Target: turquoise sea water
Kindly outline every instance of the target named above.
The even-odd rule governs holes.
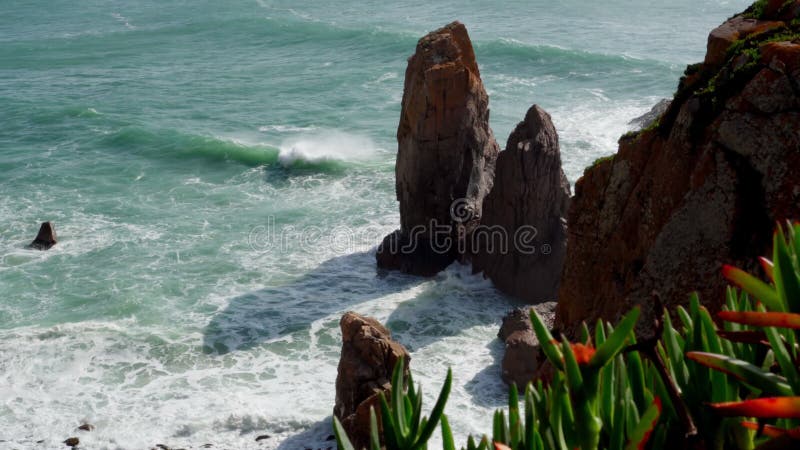
[[[596,157],[612,153],[628,121],[674,90],[685,65],[702,59],[708,30],[747,5],[748,1],[585,1],[431,2],[149,1],[5,1],[0,14],[0,448],[54,448],[86,420],[98,428],[80,436],[85,448],[145,449],[158,443],[195,448],[209,442],[216,448],[327,448],[339,348],[338,317],[352,309],[388,322],[396,337],[412,350],[414,376],[434,394],[449,364],[457,374],[448,413],[461,443],[467,433],[489,430],[489,411],[503,403],[505,387],[499,382],[500,343],[494,339],[501,315],[514,304],[467,268],[454,266],[431,280],[375,272],[373,246],[399,223],[392,176],[405,61],[422,35],[457,18],[468,26],[491,100],[492,126],[501,144],[533,102],[549,110],[559,131],[565,168],[572,183]],[[24,249],[44,220],[54,221],[61,242],[48,253]]]

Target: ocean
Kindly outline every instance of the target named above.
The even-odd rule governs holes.
[[[564,168],[572,184],[596,158],[613,153],[630,120],[673,93],[686,65],[703,59],[708,31],[750,3],[739,0],[504,1],[356,1],[322,2],[270,1],[57,1],[4,2],[0,16],[0,449],[59,448],[62,440],[76,435],[87,449],[147,449],[159,444],[177,447],[316,449],[336,446],[328,440],[340,346],[339,317],[348,309],[379,318],[411,352],[414,377],[424,388],[429,409],[450,365],[455,384],[446,410],[460,446],[468,434],[491,431],[491,412],[505,403],[506,388],[499,379],[502,344],[495,338],[502,315],[517,304],[458,263],[431,280],[375,271],[374,247],[400,223],[394,188],[395,141],[406,61],[421,36],[456,19],[467,24],[490,99],[491,125],[501,145],[532,103],[549,111],[559,132]],[[43,221],[53,221],[61,242],[48,252],[25,249]],[[85,421],[97,427],[92,433],[75,431]]]

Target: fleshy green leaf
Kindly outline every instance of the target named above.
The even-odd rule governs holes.
[[[779,312],[762,312],[744,311],[740,312],[730,311],[719,311],[718,316],[721,320],[746,325],[761,327],[776,327],[783,328],[800,329],[800,314]]]
[[[780,395],[791,396],[793,393],[791,388],[786,382],[784,378],[770,372],[764,372],[760,368],[745,361],[723,355],[703,352],[689,352],[685,355],[690,359],[712,369],[726,373],[759,389],[770,395]]]
[[[768,259],[763,257],[759,257],[758,259],[761,266],[767,276],[770,280],[774,281],[774,264]]]
[[[723,265],[723,276],[730,281],[763,303],[769,310],[776,311],[784,311],[778,292],[773,287],[768,285],[757,278],[735,267],[728,265]]]
[[[338,448],[341,450],[354,450],[354,448],[338,418],[334,416],[334,432]]]
[[[781,299],[787,307],[788,312],[800,313],[800,279],[794,268],[789,249],[781,231],[775,234],[774,245],[774,274],[776,287]]]
[[[531,308],[530,313],[530,319],[538,341],[544,353],[550,362],[559,370],[563,370],[563,357],[557,346],[554,342],[554,339],[550,332],[541,320],[535,310],[536,309]]]
[[[590,335],[588,327],[585,321],[582,321],[580,325],[579,334],[579,338],[578,342],[580,342],[584,344],[589,344],[590,339]]]
[[[789,430],[781,428],[766,424],[760,425],[755,422],[743,421],[739,424],[743,427],[749,430],[756,431],[760,431],[763,436],[770,437],[778,437],[787,434]]]
[[[615,356],[620,352],[625,345],[630,334],[634,328],[638,319],[640,312],[640,307],[636,306],[627,313],[617,325],[613,332],[609,335],[604,343],[596,349],[596,351],[589,363],[589,367],[599,368],[605,365]]]
[[[370,407],[370,442],[371,450],[381,450],[379,428],[378,430],[377,418],[373,407]]]
[[[519,397],[517,388],[515,383],[512,383],[509,392],[509,396],[508,400],[509,404],[509,410],[508,414],[509,422],[509,432],[510,444],[512,448],[517,448],[518,445],[522,438],[522,433],[519,409]]]
[[[410,433],[405,412],[404,379],[403,380],[404,362],[402,357],[397,360],[393,371],[391,396],[392,394],[391,410],[394,417],[395,432],[402,447],[409,447],[413,438]]]
[[[583,387],[583,378],[579,367],[569,342],[564,338],[562,345],[562,353],[564,356],[564,360],[565,370],[569,387],[572,392],[579,392]]]
[[[762,418],[779,418],[800,419],[800,397],[774,397],[753,399],[737,402],[723,402],[710,404],[711,408],[717,413],[724,416],[738,416]]]
[[[378,393],[381,412],[383,430],[384,438],[386,443],[387,449],[392,450],[400,449],[402,446],[398,439],[397,431],[397,426],[394,421],[393,415],[383,392]]]
[[[656,397],[651,405],[647,409],[641,417],[639,422],[630,434],[630,437],[625,450],[644,450],[644,449],[658,422],[661,413],[662,407],[660,399]]]
[[[441,429],[443,444],[443,450],[456,450],[452,432],[447,419],[446,415],[443,414],[441,417]]]
[[[442,416],[451,388],[452,382],[452,370],[448,368],[447,376],[436,403],[425,426],[423,426],[415,447],[417,449],[419,448],[427,442],[434,431],[438,422]]]

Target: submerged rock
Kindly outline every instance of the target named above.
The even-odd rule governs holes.
[[[405,360],[405,372],[408,376],[409,353],[402,345],[392,340],[390,331],[374,319],[351,312],[347,312],[340,320],[342,336],[342,349],[336,382],[336,399],[333,413],[340,420],[355,448],[369,447],[370,425],[370,406],[379,411],[378,393],[383,392],[388,395],[392,388],[391,377],[395,366],[401,357]]]
[[[473,48],[466,29],[462,23],[454,22],[421,38],[407,66],[399,127],[397,132],[398,150],[396,165],[396,193],[400,208],[401,228],[386,238],[377,251],[378,267],[426,276],[434,275],[465,253],[465,238],[481,218],[483,201],[492,186],[495,162],[499,149],[489,125],[488,97],[482,83]]]
[[[723,264],[732,264],[758,274],[756,257],[770,253],[773,228],[777,222],[800,217],[800,77],[800,44],[791,38],[774,40],[788,29],[800,34],[800,27],[782,16],[765,14],[756,21],[743,16],[736,16],[711,33],[705,63],[689,67],[671,104],[658,127],[621,138],[617,155],[586,170],[577,184],[569,215],[567,258],[559,292],[556,326],[574,329],[582,320],[592,323],[598,318],[613,320],[636,304],[644,305],[644,313],[655,313],[651,294],[657,290],[666,307],[687,302],[689,293],[696,290],[712,313],[724,303],[726,283],[720,273]],[[727,46],[732,40],[749,36],[730,52]],[[793,2],[786,2],[788,10],[800,12]]]
[[[81,431],[93,431],[95,428],[95,426],[91,424],[85,423],[81,425],[77,428],[77,429]]]
[[[54,246],[57,242],[56,235],[53,224],[50,222],[45,222],[41,224],[40,229],[34,241],[29,244],[29,247],[37,250],[47,250]]]
[[[62,442],[67,446],[72,447],[77,447],[80,443],[80,442],[79,438],[75,437],[71,437]]]
[[[566,251],[566,217],[570,196],[569,183],[562,169],[557,132],[549,115],[535,104],[528,111],[524,121],[519,123],[508,139],[506,149],[499,154],[496,165],[496,176],[493,188],[485,200],[481,223],[471,236],[473,271],[484,273],[502,291],[531,303],[555,300]]]

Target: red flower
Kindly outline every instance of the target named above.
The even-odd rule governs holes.
[[[570,344],[576,360],[579,365],[588,365],[594,355],[596,351],[593,347],[579,343]]]

